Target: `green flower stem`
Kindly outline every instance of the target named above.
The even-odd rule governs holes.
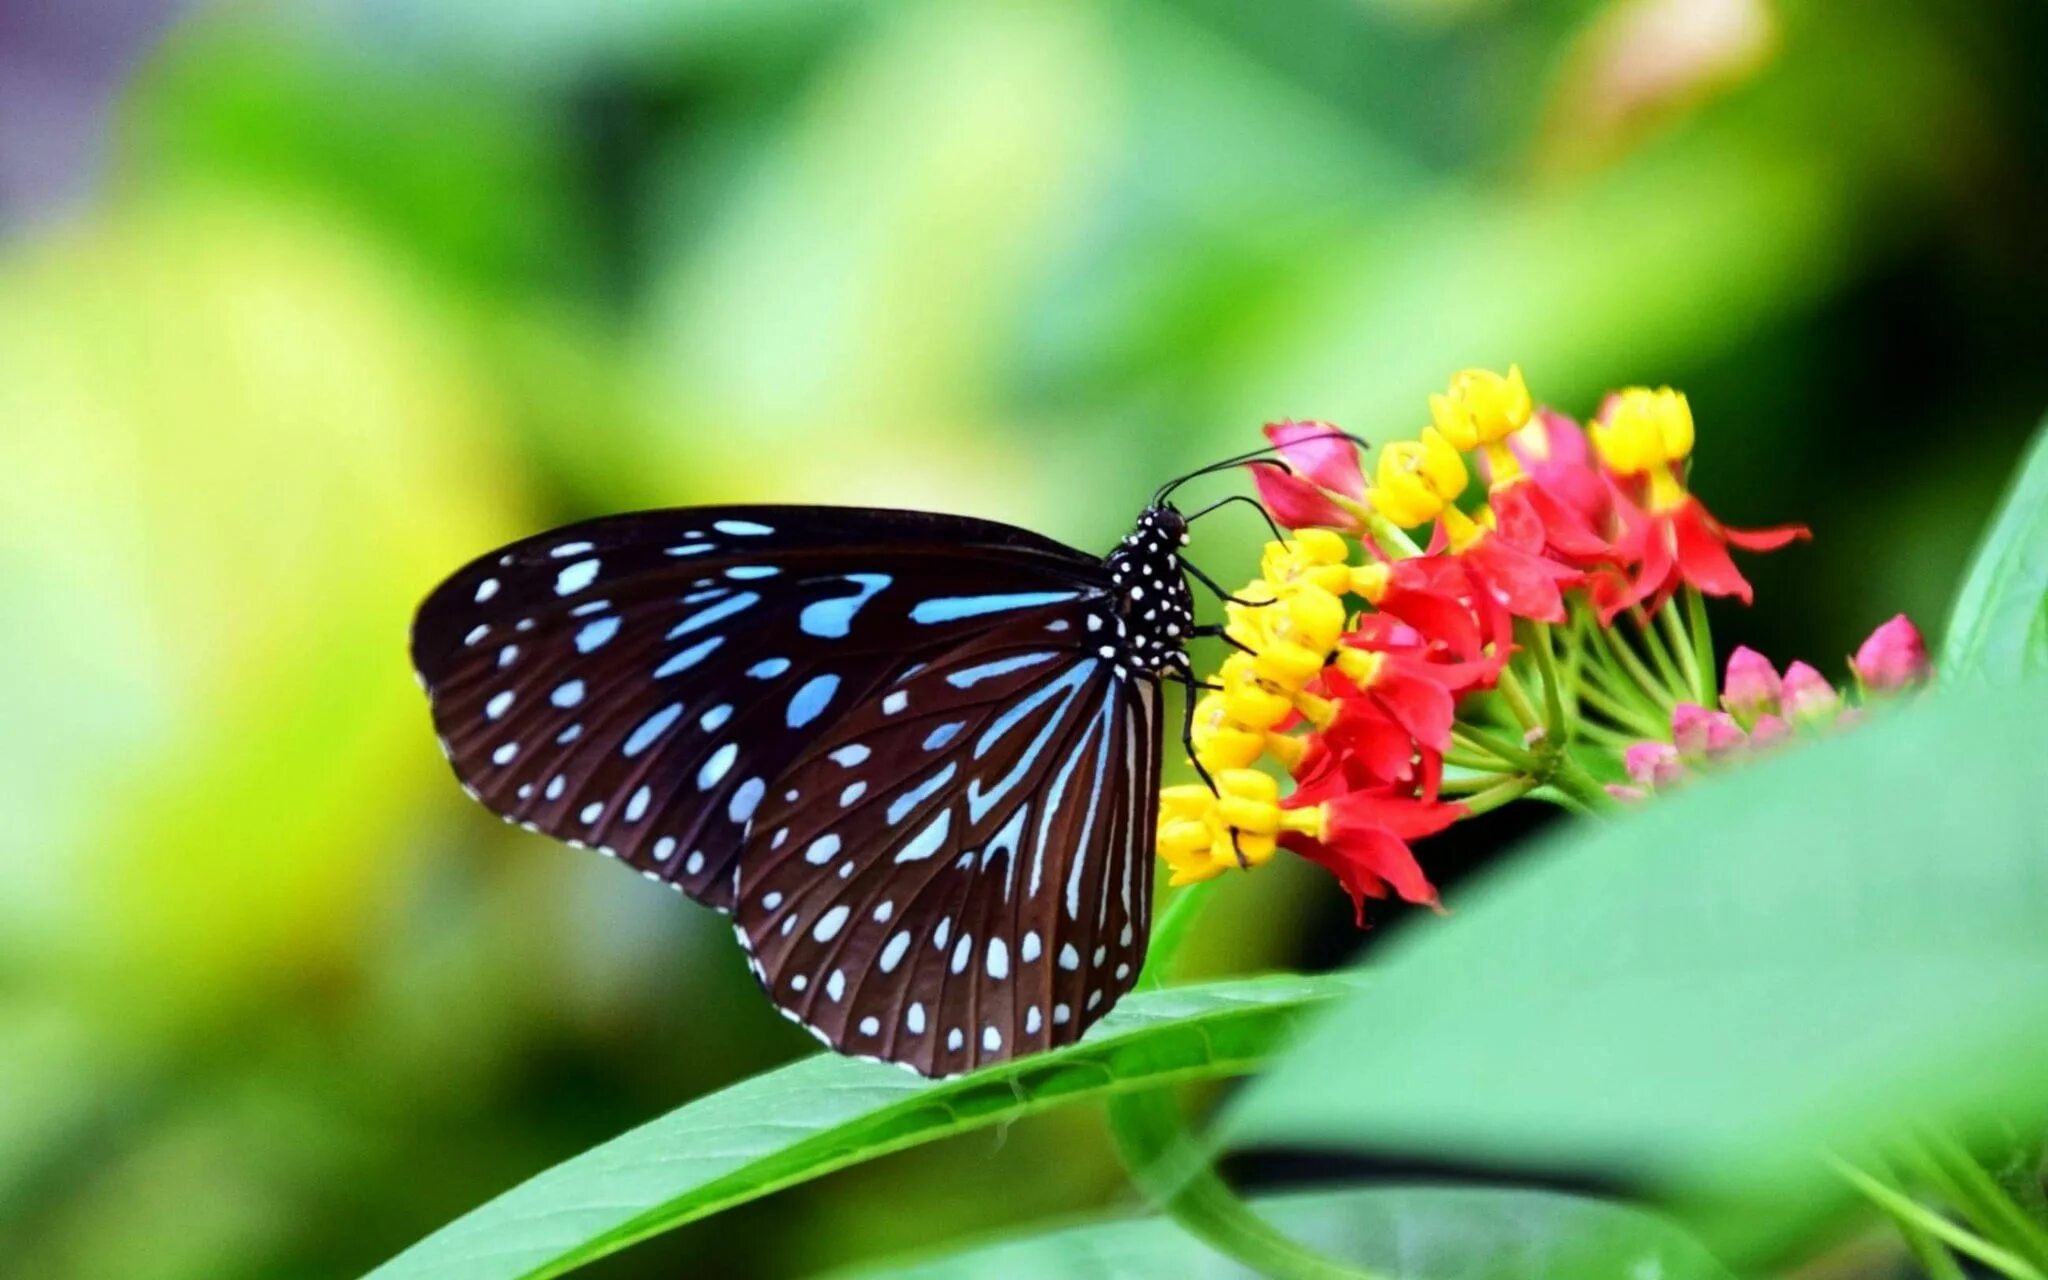
[[[1702,705],[1711,708],[1719,703],[1718,666],[1703,594],[1696,588],[1688,586],[1685,590],[1686,608],[1695,661],[1699,669]]]
[[[1590,811],[1601,813],[1617,811],[1621,805],[1600,782],[1567,752],[1559,752],[1554,758],[1545,780],[1550,786]]]
[[[2048,1280],[2041,1271],[2023,1259],[1957,1225],[1903,1193],[1837,1157],[1830,1156],[1827,1161],[1835,1171],[1890,1217],[1912,1223],[1914,1227],[1951,1248],[2015,1280]]]
[[[1636,724],[1657,726],[1651,736],[1660,736],[1668,723],[1669,708],[1646,696],[1642,689],[1613,664],[1596,660],[1583,668],[1580,681],[1581,690],[1598,687],[1610,703],[1633,709]],[[1608,645],[1603,641],[1594,641],[1587,648],[1596,654],[1605,653]]]
[[[1680,669],[1656,624],[1656,620],[1643,610],[1640,605],[1630,609],[1629,615],[1642,644],[1663,683],[1663,687],[1672,700],[1689,699],[1694,695],[1695,685]]]
[[[1533,753],[1515,746],[1487,731],[1470,724],[1453,726],[1452,741],[1471,750],[1489,754],[1520,771],[1534,775],[1541,771],[1541,762]]]
[[[1554,738],[1561,740],[1568,737],[1573,727],[1572,718],[1567,715],[1557,661],[1553,648],[1552,629],[1549,624],[1538,622],[1531,626],[1531,644],[1543,688],[1545,707],[1544,723]]]
[[[1536,788],[1529,793],[1529,798],[1553,804],[1577,815],[1593,817],[1601,816],[1599,812],[1585,806],[1575,799],[1554,787],[1547,784]]]
[[[1476,816],[1500,807],[1527,794],[1538,785],[1537,780],[1529,777],[1515,776],[1495,783],[1461,802],[1465,808],[1467,817]]]
[[[1635,731],[1637,738],[1661,739],[1665,733],[1665,728],[1652,719],[1637,705],[1624,702],[1606,693],[1595,682],[1589,681],[1580,686],[1579,695],[1589,706],[1627,729]],[[1588,723],[1582,723],[1579,730],[1583,733],[1598,727]]]
[[[1711,658],[1703,669],[1692,637],[1675,601],[1667,603],[1659,612],[1658,621],[1662,625],[1688,685],[1700,706],[1712,709],[1715,704],[1715,693],[1712,686]]]
[[[1373,541],[1390,557],[1396,559],[1414,558],[1424,553],[1422,547],[1415,542],[1409,533],[1382,515],[1361,504],[1352,503],[1342,499],[1335,499],[1341,507],[1362,520]]]
[[[1967,1274],[1949,1249],[1924,1228],[1917,1217],[1900,1214],[1880,1205],[1880,1209],[1899,1232],[1916,1261],[1926,1273],[1929,1280],[1968,1280]],[[1888,1185],[1897,1185],[1897,1176],[1879,1163],[1878,1168],[1883,1175],[1879,1180]]]
[[[1458,768],[1494,774],[1509,774],[1515,772],[1514,766],[1488,753],[1460,749],[1454,746],[1444,753],[1444,763]]]
[[[1646,735],[1639,733],[1631,733],[1585,719],[1576,726],[1573,739],[1606,749],[1618,755],[1643,740]]]
[[[1989,1166],[1992,1175],[2006,1194],[2033,1221],[2048,1229],[2048,1190],[2044,1190],[2041,1171],[2048,1162],[2048,1143],[2039,1137],[2031,1137],[2023,1141],[2014,1141],[1996,1165]]]
[[[1191,1137],[1171,1091],[1161,1089],[1112,1097],[1107,1104],[1113,1140],[1133,1182],[1186,1231],[1257,1273],[1295,1280],[1381,1280],[1371,1273],[1348,1268],[1297,1245],[1260,1218],[1214,1170],[1202,1145]],[[1158,916],[1137,988],[1147,990],[1165,985],[1174,961],[1217,883],[1213,879],[1188,886],[1177,892]]]
[[[2037,1266],[2048,1270],[2048,1230],[2028,1215],[1968,1151],[1947,1134],[1929,1132],[1904,1153],[1924,1180],[1972,1223],[1979,1232],[2008,1247]]]
[[[1346,1266],[1301,1247],[1275,1230],[1244,1203],[1211,1166],[1201,1146],[1188,1138],[1179,1108],[1169,1091],[1155,1090],[1117,1096],[1109,1102],[1112,1136],[1133,1180],[1191,1234],[1260,1275],[1287,1280],[1384,1280],[1375,1273]]]
[[[1169,969],[1217,883],[1213,879],[1188,885],[1175,892],[1155,921],[1148,947],[1147,960],[1135,985],[1136,990],[1153,990],[1165,985]]]
[[[1549,724],[1537,710],[1526,688],[1511,666],[1503,666],[1499,674],[1498,688],[1516,719],[1525,730],[1536,729]]]
[[[1650,705],[1666,717],[1675,703],[1668,686],[1651,672],[1624,637],[1612,627],[1599,625],[1596,618],[1591,632]]]
[[[1479,793],[1503,784],[1503,775],[1498,772],[1474,775],[1445,777],[1441,782],[1439,789],[1445,795],[1469,795]],[[1511,781],[1520,778],[1519,774],[1510,774],[1505,777]]]

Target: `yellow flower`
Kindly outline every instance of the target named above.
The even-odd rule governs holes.
[[[1668,510],[1684,500],[1685,492],[1672,467],[1688,458],[1694,443],[1694,424],[1686,396],[1667,387],[1654,390],[1637,387],[1619,392],[1604,413],[1591,424],[1588,435],[1605,464],[1618,475],[1645,475],[1650,481],[1650,506],[1653,512]]]
[[[1349,590],[1377,606],[1381,602],[1391,582],[1392,566],[1381,562],[1374,562],[1350,569]]]
[[[1592,423],[1589,431],[1594,445],[1610,469],[1622,475],[1648,474],[1655,468],[1684,460],[1694,444],[1694,424],[1686,396],[1667,387],[1658,389],[1630,388],[1617,394],[1606,413]]]
[[[1279,807],[1279,786],[1272,777],[1252,769],[1227,769],[1216,774],[1218,794],[1196,784],[1162,789],[1157,848],[1173,872],[1170,883],[1177,886],[1211,878],[1230,868],[1262,865],[1274,856],[1280,832],[1296,831],[1318,836],[1322,833],[1322,814],[1316,809],[1286,810]]]
[[[1220,834],[1227,840],[1215,815],[1215,798],[1204,785],[1192,784],[1162,788],[1155,849],[1173,872],[1169,883],[1175,887],[1211,878],[1222,870],[1211,857],[1211,851]]]
[[[1434,427],[1424,429],[1418,441],[1393,442],[1380,450],[1376,468],[1376,483],[1368,492],[1368,500],[1376,510],[1401,527],[1412,528],[1439,516],[1465,488],[1469,477],[1459,451]]]
[[[1224,608],[1226,619],[1225,636],[1243,649],[1257,651],[1265,641],[1265,614],[1273,608],[1278,596],[1277,588],[1266,580],[1256,580],[1235,592],[1236,599],[1225,603]]]
[[[1343,595],[1349,579],[1349,544],[1335,532],[1323,529],[1303,529],[1286,542],[1272,541],[1267,543],[1261,561],[1262,582],[1278,590],[1302,582],[1310,583],[1333,595]]]
[[[1263,624],[1261,640],[1255,645],[1254,667],[1260,678],[1277,690],[1291,693],[1298,692],[1319,673],[1335,647],[1346,622],[1346,610],[1335,595],[1304,581],[1290,590],[1277,602],[1261,610]]]
[[[1534,408],[1519,366],[1511,366],[1506,377],[1484,369],[1467,369],[1452,377],[1447,393],[1429,397],[1433,424],[1451,445],[1464,453],[1499,442],[1528,423]]]
[[[1219,672],[1223,686],[1222,696],[1226,712],[1232,721],[1247,728],[1263,731],[1281,723],[1293,709],[1293,702],[1283,694],[1267,687],[1260,677],[1257,661],[1250,653],[1232,653],[1224,662]]]
[[[1229,716],[1225,695],[1210,691],[1197,702],[1192,721],[1191,733],[1196,761],[1211,772],[1228,768],[1248,767],[1256,762],[1265,750],[1267,734],[1244,726]]]
[[[1362,649],[1347,647],[1338,655],[1337,665],[1341,673],[1361,689],[1368,689],[1372,687],[1385,662],[1385,654]]]

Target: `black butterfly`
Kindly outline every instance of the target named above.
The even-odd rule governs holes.
[[[1150,919],[1163,676],[1191,681],[1184,644],[1197,630],[1181,557],[1188,521],[1166,501],[1167,487],[1106,559],[997,522],[906,511],[774,506],[678,509],[605,517],[529,538],[476,560],[440,585],[418,611],[411,648],[445,750],[467,792],[512,822],[614,856],[732,916],[754,972],[776,1005],[835,1049],[942,1076],[1073,1041],[1132,987],[1145,958]]]

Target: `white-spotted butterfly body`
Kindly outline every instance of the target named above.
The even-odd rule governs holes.
[[[1194,627],[1193,599],[1186,583],[1180,550],[1188,541],[1187,520],[1175,509],[1166,505],[1154,505],[1142,513],[1135,528],[1105,560],[1120,607],[1119,631],[1129,655],[1126,660],[1134,670],[1155,676],[1165,668],[1185,663],[1185,647]]]
[[[510,822],[607,853],[731,915],[757,976],[777,1006],[835,1048],[940,1076],[1073,1041],[1135,983],[1149,933],[1163,675],[1182,674],[1194,615],[1180,560],[1186,519],[1158,502],[1106,559],[994,522],[913,512],[814,507],[683,508],[602,518],[526,539],[473,561],[430,594],[414,624],[413,653],[444,747],[463,786]]]

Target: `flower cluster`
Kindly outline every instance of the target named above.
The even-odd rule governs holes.
[[[1429,422],[1414,439],[1385,444],[1364,460],[1353,438],[1322,422],[1282,422],[1265,428],[1275,457],[1250,464],[1263,506],[1293,534],[1267,544],[1258,575],[1226,604],[1227,655],[1193,711],[1192,754],[1204,781],[1164,790],[1158,846],[1177,886],[1265,863],[1282,847],[1330,868],[1356,902],[1389,894],[1431,905],[1437,899],[1411,844],[1463,818],[1530,793],[1582,811],[1611,807],[1625,779],[1664,786],[1699,763],[1774,742],[1818,715],[1823,680],[1799,664],[1781,677],[1745,649],[1730,662],[1728,699],[1719,710],[1703,597],[1752,598],[1730,550],[1769,551],[1808,534],[1801,526],[1740,530],[1718,521],[1685,484],[1696,431],[1687,398],[1667,388],[1614,392],[1585,425],[1535,402],[1518,367],[1504,374],[1468,369],[1429,399]],[[1901,686],[1906,663],[1891,642],[1856,659],[1865,688]]]
[[[1849,661],[1858,700],[1853,703],[1815,668],[1802,661],[1793,661],[1781,675],[1763,654],[1739,645],[1728,660],[1718,712],[1687,701],[1672,707],[1669,737],[1643,740],[1624,752],[1624,765],[1634,785],[1609,785],[1610,793],[1625,800],[1641,799],[1652,790],[1667,789],[1704,770],[1731,763],[1802,736],[1852,724],[1869,701],[1913,691],[1931,680],[1932,669],[1922,635],[1903,613],[1878,627]]]

